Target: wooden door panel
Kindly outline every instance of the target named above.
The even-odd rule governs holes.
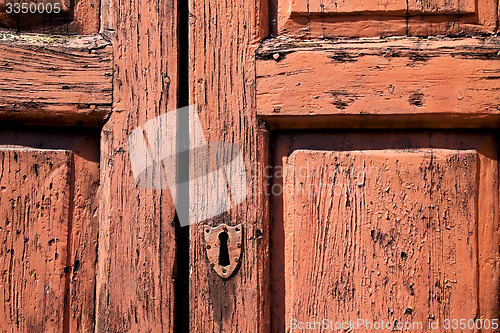
[[[210,142],[231,142],[240,148],[247,169],[248,183],[248,193],[245,200],[224,214],[190,226],[189,260],[190,264],[189,332],[222,332],[226,333],[253,332],[269,332],[269,311],[268,280],[269,264],[268,199],[265,195],[266,180],[264,176],[264,169],[268,164],[268,131],[256,117],[255,106],[255,51],[268,32],[267,0],[248,1],[244,0],[189,1],[189,24],[190,102],[196,104],[206,140]],[[241,260],[232,277],[226,280],[220,278],[211,266],[207,256],[203,224],[214,226],[223,223],[232,226],[242,224]],[[200,187],[197,192],[202,194],[206,187]]]
[[[439,150],[405,152],[388,150],[339,152],[323,151],[295,151],[284,163],[285,280],[287,317],[306,322],[315,317],[341,320],[363,318],[375,321],[385,320],[405,322],[409,320],[427,324],[429,316],[441,321],[446,318],[475,318],[478,313],[477,210],[477,153],[473,151]]]
[[[460,15],[471,14],[475,14],[477,9],[477,5],[476,1],[472,0],[454,0],[450,1],[444,0],[434,0],[430,1],[422,0],[408,0],[408,11],[413,14],[419,15],[426,14],[451,14]]]
[[[176,275],[178,238],[174,202],[168,190],[156,190],[138,187],[133,177],[128,145],[129,134],[149,120],[179,107],[179,79],[188,80],[179,66],[179,14],[177,1],[160,1],[154,4],[144,1],[125,2],[114,0],[105,0],[102,5],[101,20],[101,32],[113,39],[113,111],[101,132],[101,168],[99,210],[99,258],[97,266],[96,307],[96,332],[174,332],[176,301],[188,298],[187,281],[179,281]]]
[[[72,152],[63,150],[53,151],[34,149],[0,149],[0,267],[1,271],[0,286],[0,302],[3,308],[0,324],[0,329],[12,332],[63,332],[64,306],[67,284],[68,235],[70,227],[71,176],[72,168]]]
[[[427,319],[452,319],[456,317],[494,319],[500,315],[498,300],[500,271],[494,263],[500,260],[498,250],[498,138],[490,132],[479,133],[466,130],[413,131],[409,130],[375,131],[277,132],[273,137],[273,180],[270,187],[272,219],[271,243],[272,315],[272,331],[283,332],[289,329],[291,319],[310,321],[317,319],[343,320],[348,319],[421,321],[427,323]]]

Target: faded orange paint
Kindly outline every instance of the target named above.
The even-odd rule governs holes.
[[[6,34],[7,41],[0,44],[0,77],[0,120],[9,121],[38,126],[42,125],[57,126],[64,125],[98,127],[103,123],[111,111],[112,93],[112,60],[110,43],[100,36],[55,37],[33,36]]]
[[[46,244],[35,249],[21,242],[13,232],[3,234],[4,243],[17,242],[15,247],[37,253],[37,270],[48,272],[54,291],[53,299],[16,289],[13,298],[6,299],[0,328],[24,330],[24,321],[17,328],[15,309],[27,314],[32,327],[65,332],[167,332],[188,330],[196,332],[286,332],[286,320],[294,316],[302,320],[324,316],[387,316],[393,319],[457,316],[499,317],[498,139],[484,128],[500,128],[498,63],[500,40],[490,35],[498,30],[498,0],[381,0],[371,1],[271,0],[255,0],[161,1],[152,5],[150,1],[77,0],[67,22],[59,25],[18,24],[18,17],[0,13],[1,26],[42,33],[87,34],[102,33],[98,36],[53,37],[3,33],[0,43],[0,120],[36,126],[55,126],[42,131],[1,131],[0,145],[20,150],[35,146],[38,160],[55,158],[49,146],[71,156],[71,170],[45,171],[45,175],[60,173],[61,187],[45,189],[25,164],[16,168],[24,172],[32,194],[13,169],[3,170],[7,180],[23,185],[21,193],[29,199],[41,192],[70,198],[68,207],[61,204],[53,218],[72,221],[56,233],[67,238],[65,276],[57,278],[62,266],[43,262],[52,255]],[[171,193],[136,188],[132,175],[127,147],[128,134],[143,123],[187,103],[196,105],[208,141],[230,141],[241,147],[248,172],[250,192],[245,201],[227,213],[202,223],[214,227],[223,223],[242,228],[241,260],[229,279],[221,279],[209,265],[201,223],[179,231]],[[269,197],[268,183],[283,185],[283,179],[266,177],[268,165],[279,166],[286,160],[285,184],[294,191]],[[334,170],[324,168],[336,164],[362,169],[366,175],[346,172],[335,175],[338,189],[326,191],[323,185],[332,181]],[[25,212],[21,208],[42,209],[29,200],[22,206],[1,205],[0,217]],[[67,141],[65,126],[100,127],[100,133],[77,133]],[[33,262],[15,256],[22,252],[14,250],[14,276]],[[27,229],[18,234],[38,237],[46,242],[46,230]],[[0,198],[15,200],[16,192],[10,184]],[[46,307],[26,311],[24,305],[42,301]],[[366,164],[384,171],[374,176],[365,173]],[[0,262],[7,267],[10,253],[5,246]],[[308,163],[312,169],[303,176],[293,173]],[[386,132],[354,132],[356,128],[377,128]],[[475,38],[450,39],[443,36],[471,35]],[[317,191],[308,194],[301,190],[311,184]],[[275,38],[267,40],[270,21]],[[12,290],[8,276],[1,288]],[[374,39],[343,39],[338,37],[378,37]],[[63,319],[46,322],[62,312]],[[420,131],[428,126],[438,131]],[[100,134],[100,152],[95,141]],[[99,230],[99,258],[96,250]]]

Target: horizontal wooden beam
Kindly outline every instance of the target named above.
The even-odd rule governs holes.
[[[471,38],[443,40],[421,39],[371,39],[348,41],[303,41],[282,38],[265,42],[257,53],[257,114],[271,129],[344,128],[405,128],[500,127],[500,38],[485,39]]]
[[[99,126],[107,117],[111,110],[112,94],[112,58],[109,43],[100,36],[86,37],[51,37],[36,35],[15,35],[4,33],[0,35],[0,121],[8,121],[31,124]]]

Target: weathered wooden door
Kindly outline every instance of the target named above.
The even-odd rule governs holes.
[[[9,0],[0,0],[2,28],[19,29],[0,33],[0,81],[0,270],[1,331],[17,332],[283,332],[313,328],[307,331],[374,331],[391,326],[404,331],[480,331],[497,331],[499,315],[498,132],[500,120],[498,13],[498,0],[432,1],[199,0],[181,1],[112,0],[63,2],[63,14],[28,20],[29,13],[5,14]],[[220,215],[181,228],[173,194],[166,186],[142,188],[135,179],[129,137],[144,126],[151,120],[186,105],[193,105],[206,143],[231,143],[240,150],[248,182],[244,200]],[[230,277],[219,277],[212,259],[207,256],[210,244],[204,234],[223,224],[240,228],[238,264]],[[157,143],[144,139],[146,151]],[[49,33],[71,33],[57,38]],[[34,36],[28,30],[47,34]]]

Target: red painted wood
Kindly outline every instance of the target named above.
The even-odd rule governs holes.
[[[4,34],[4,39],[0,41],[0,107],[0,120],[21,123],[38,126],[43,124],[52,126],[71,125],[98,127],[102,125],[111,111],[112,91],[112,57],[109,42],[100,36],[88,37],[69,37],[35,36]]]
[[[112,114],[101,132],[101,168],[99,218],[99,256],[97,271],[96,332],[170,332],[174,330],[176,266],[176,244],[175,211],[171,195],[168,190],[141,189],[136,186],[132,173],[128,145],[128,135],[139,126],[159,115],[176,109],[178,105],[178,22],[177,1],[163,1],[153,4],[147,1],[106,1],[102,16],[103,33],[112,40],[114,65]]]
[[[391,127],[494,127],[500,125],[500,102],[497,91],[500,86],[498,78],[499,40],[495,39],[466,38],[455,40],[433,40],[427,41],[407,39],[392,40],[384,39],[367,42],[345,42],[282,40],[272,40],[265,43],[259,51],[257,63],[257,113],[271,128],[370,127],[386,128]]]
[[[494,319],[499,317],[498,297],[500,272],[493,262],[499,261],[498,204],[498,143],[492,131],[475,132],[456,130],[392,131],[282,133],[275,136],[273,164],[276,176],[273,180],[271,267],[273,304],[272,311],[273,332],[286,332],[292,318],[307,322],[325,318],[335,320],[345,319],[427,321],[428,316],[443,320],[457,317]]]
[[[268,133],[256,117],[255,92],[255,51],[268,32],[267,0],[248,1],[244,0],[206,0],[190,2],[190,104],[196,104],[207,142],[231,142],[240,147],[245,164],[248,183],[248,193],[245,201],[218,217],[192,225],[190,231],[190,332],[269,332],[269,236],[268,199],[265,194],[266,182],[263,171],[268,163]],[[229,280],[222,280],[211,267],[206,253],[203,232],[203,224],[214,226],[223,223],[233,227],[241,223],[243,236],[241,263]],[[205,188],[201,188],[198,193],[204,193]]]
[[[440,150],[421,149],[411,152],[403,152],[394,150],[333,152],[297,150],[284,163],[284,204],[286,319],[287,328],[292,319],[303,322],[324,318],[335,320],[355,320],[423,323],[420,329],[426,328],[429,317],[442,323],[445,319],[458,318],[475,319],[479,314],[477,219],[477,200],[478,168],[476,151]]]
[[[62,332],[65,324],[65,296],[67,291],[69,272],[67,268],[69,234],[71,226],[71,211],[70,207],[72,194],[71,177],[73,168],[71,151],[52,151],[32,149],[0,149],[0,269],[1,273],[0,284],[0,302],[2,309],[0,319],[0,327],[1,331],[20,332]]]
[[[333,1],[311,0],[304,1],[296,0],[277,0],[277,25],[276,30],[278,34],[302,38],[369,37],[403,35],[415,36],[438,35],[451,35],[489,33],[494,33],[497,28],[497,0],[486,0],[446,1],[440,0],[424,1],[420,0],[400,1]]]

